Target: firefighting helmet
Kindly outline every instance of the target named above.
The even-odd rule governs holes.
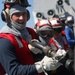
[[[61,18],[52,18],[49,20],[52,26],[53,30],[57,32],[61,32],[64,28],[64,26],[61,20],[59,19]]]
[[[48,20],[41,20],[37,22],[34,28],[36,32],[38,35],[45,36],[49,34],[50,36],[52,32],[52,28],[51,25]]]
[[[65,22],[67,24],[74,24],[74,20],[73,16],[68,16]]]

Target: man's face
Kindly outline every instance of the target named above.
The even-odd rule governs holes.
[[[25,24],[27,20],[27,13],[25,12],[16,12],[18,13],[14,13],[11,18],[13,21],[19,24]]]
[[[59,38],[61,34],[62,30],[62,28],[58,28],[54,29],[53,33],[54,31],[54,36],[55,38]]]

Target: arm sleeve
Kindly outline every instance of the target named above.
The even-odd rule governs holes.
[[[1,38],[3,39],[0,39],[0,62],[4,68],[7,74],[10,75],[37,75],[37,72],[33,63],[33,65],[21,65],[18,60],[16,56],[15,49],[13,45],[9,40],[5,39]]]
[[[75,45],[75,41],[73,36],[72,35],[70,30],[66,28],[65,31],[68,42],[73,45],[74,43]]]

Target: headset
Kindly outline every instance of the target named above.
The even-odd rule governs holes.
[[[11,9],[9,8],[5,8],[7,9],[3,9],[1,13],[1,17],[3,21],[9,23],[10,21],[10,15],[8,14],[10,14],[9,10]],[[27,22],[30,18],[30,14],[28,10],[27,11]]]
[[[9,4],[14,5],[15,4],[19,4],[24,7],[26,7],[31,6],[28,1],[29,0],[6,0],[2,2],[5,4]]]
[[[9,14],[10,14],[8,7],[7,9],[3,9],[1,13],[1,17],[4,22],[10,22],[10,18]]]
[[[21,5],[21,6],[26,8],[26,7],[30,6],[27,0],[5,0],[4,3],[4,8],[1,13],[1,17],[4,22],[10,22],[8,23],[12,22],[10,20],[10,12],[9,11],[12,6],[17,4]],[[27,11],[27,22],[30,18],[30,14],[28,10]]]

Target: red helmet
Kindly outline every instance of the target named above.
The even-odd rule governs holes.
[[[63,29],[64,31],[64,26],[61,20],[59,19],[61,18],[52,18],[49,20],[51,24],[54,31],[60,33]]]
[[[50,30],[51,29],[51,25],[48,20],[39,20],[36,24],[34,28],[35,28],[36,32],[38,30],[39,31]]]
[[[34,28],[36,32],[37,33],[43,35],[41,34],[46,35],[48,34],[45,32],[51,33],[49,32],[53,30],[52,29],[51,25],[48,20],[39,20],[36,24]]]
[[[52,18],[49,20],[52,26],[52,28],[61,28],[63,26],[62,21],[58,18]]]

